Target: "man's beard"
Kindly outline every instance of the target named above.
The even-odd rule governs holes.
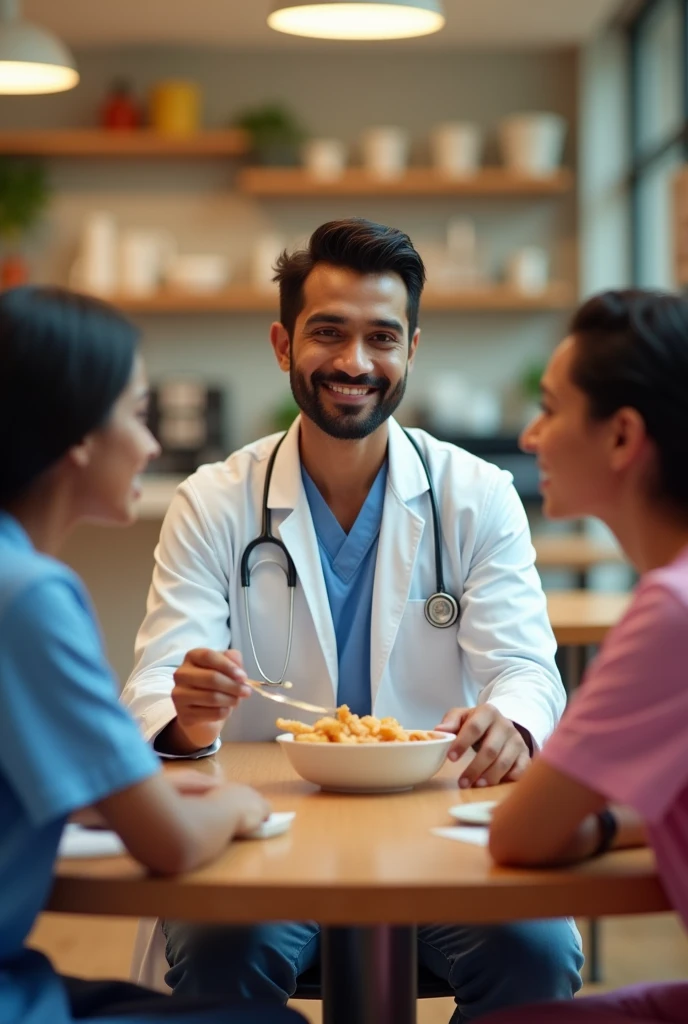
[[[290,370],[290,383],[294,398],[303,413],[324,432],[334,438],[345,440],[357,440],[369,436],[393,414],[403,399],[407,383],[408,367],[399,383],[390,391],[390,381],[386,378],[363,375],[353,378],[341,373],[324,374],[316,371],[311,377],[309,386],[305,376],[298,371],[292,362]],[[372,410],[366,414],[362,410],[342,404],[335,414],[330,413],[321,401],[321,386],[326,383],[354,387],[373,387],[377,389]],[[329,393],[336,404],[336,396],[333,392]]]

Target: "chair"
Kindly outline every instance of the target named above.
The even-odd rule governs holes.
[[[158,919],[140,919],[132,956],[130,975],[132,981],[163,993],[169,993],[169,989],[165,982],[165,975],[167,971],[166,948],[165,937]],[[421,967],[418,976],[418,998],[430,998],[453,997],[453,991],[447,982],[437,977],[427,970]],[[309,970],[300,977],[293,998],[303,1000],[318,1000],[322,998],[320,968],[316,967]]]
[[[169,994],[170,990],[165,981],[168,966],[166,958],[166,942],[160,921],[156,919],[140,919],[135,940],[130,969],[130,977],[131,981],[164,994]]]

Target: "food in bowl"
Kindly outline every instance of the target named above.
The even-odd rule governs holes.
[[[442,766],[456,736],[440,731],[406,730],[394,719],[377,719],[372,716],[357,717],[343,705],[333,717],[328,717],[310,726],[304,723],[278,720],[278,727],[289,729],[276,738],[294,769],[302,778],[327,790],[349,793],[389,793],[407,790],[430,779]]]
[[[297,742],[308,743],[373,744],[396,742],[415,742],[431,740],[438,737],[433,732],[425,730],[405,730],[396,719],[390,716],[379,719],[372,715],[360,716],[352,713],[347,705],[342,705],[337,710],[337,717],[323,717],[311,726],[299,721],[277,718],[276,726],[283,731],[292,733]]]

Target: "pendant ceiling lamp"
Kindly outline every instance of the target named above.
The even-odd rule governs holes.
[[[431,34],[441,29],[445,23],[441,0],[282,0],[273,4],[272,11],[268,17],[268,25],[275,30],[288,34],[322,39],[367,40],[400,39]]]
[[[51,33],[20,18],[19,0],[0,0],[0,94],[17,95],[53,93],[70,89],[78,84],[79,76],[71,52]]]

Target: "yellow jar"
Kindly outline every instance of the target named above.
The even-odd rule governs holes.
[[[152,90],[150,100],[150,117],[151,127],[163,134],[172,135],[188,135],[197,132],[200,126],[201,90],[196,82],[181,80],[167,80],[157,83]]]

